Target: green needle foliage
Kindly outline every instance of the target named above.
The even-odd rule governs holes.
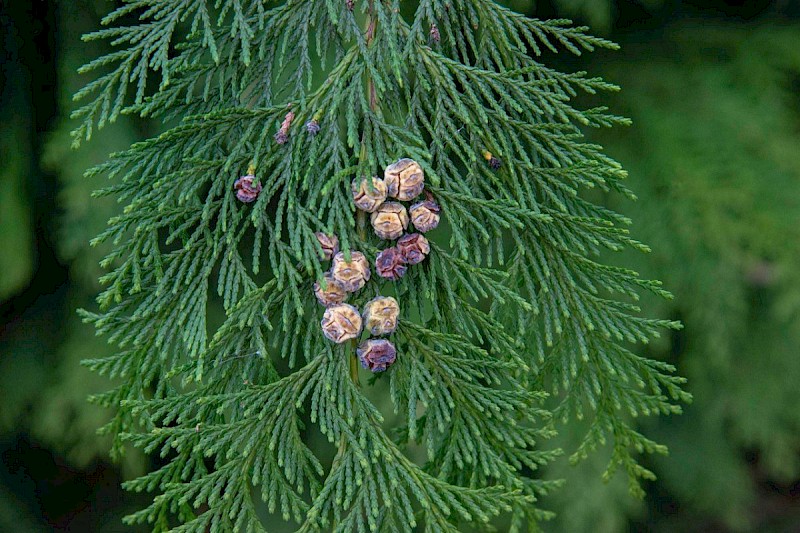
[[[97,195],[111,195],[126,205],[95,242],[111,243],[97,312],[83,315],[119,349],[113,357],[85,361],[87,366],[118,381],[118,387],[94,399],[117,410],[106,431],[115,437],[115,453],[128,442],[162,458],[159,469],[126,484],[130,490],[155,492],[152,505],[128,518],[159,531],[263,531],[279,516],[303,531],[465,531],[504,523],[512,531],[532,530],[547,514],[533,503],[553,486],[537,470],[557,453],[537,448],[563,418],[587,417],[593,422],[574,459],[609,441],[614,444],[607,474],[622,466],[638,493],[638,478],[652,476],[633,458],[635,452],[664,450],[631,427],[630,416],[679,412],[678,402],[688,400],[670,366],[635,355],[630,349],[678,323],[639,317],[635,302],[642,291],[669,297],[659,284],[598,260],[602,251],[648,250],[629,236],[624,217],[590,201],[584,191],[598,189],[632,198],[621,166],[584,139],[580,128],[626,124],[603,108],[580,109],[573,97],[617,88],[582,72],[565,74],[543,65],[542,54],[616,47],[563,20],[534,21],[487,0],[422,0],[412,13],[396,1],[304,0],[279,4],[242,0],[129,0],[103,20],[107,28],[86,37],[110,40],[115,50],[83,67],[98,77],[78,93],[76,144],[124,112],[163,119],[166,131],[113,156],[89,174],[110,176],[111,184]],[[352,303],[360,307],[373,295],[393,293],[401,304],[401,325],[393,337],[400,356],[387,372],[360,385],[353,344],[331,345],[318,328],[322,312],[310,289],[325,269],[314,231],[337,233],[345,251],[360,250],[373,260],[381,244],[352,205],[350,181],[375,174],[400,157],[416,158],[426,170],[427,186],[442,207],[444,226],[433,233],[430,258],[395,283],[374,277]],[[238,202],[231,185],[251,168],[264,188],[253,204]],[[393,419],[365,395],[368,389],[389,395]],[[328,455],[310,444],[317,429],[332,445]],[[291,111],[286,144],[273,137]],[[552,413],[541,406],[549,391],[558,399]],[[312,119],[322,127],[315,135],[304,126]],[[499,170],[486,163],[489,156],[500,160]]]

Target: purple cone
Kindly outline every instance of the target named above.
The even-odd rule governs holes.
[[[390,341],[383,339],[370,339],[361,343],[357,349],[357,354],[363,367],[373,372],[380,372],[384,371],[396,361],[396,350],[394,346]]]
[[[250,203],[256,200],[263,187],[256,181],[256,177],[252,175],[247,175],[238,178],[234,184],[234,189],[236,192],[237,199],[245,203]]]
[[[394,280],[401,278],[406,272],[405,260],[397,248],[391,247],[382,251],[377,255],[375,264],[377,273],[382,277]]]

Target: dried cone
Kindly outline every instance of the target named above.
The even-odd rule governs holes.
[[[405,260],[397,248],[391,247],[382,251],[377,255],[376,262],[376,272],[382,277],[394,280],[401,278],[406,272]]]
[[[357,338],[360,334],[362,329],[362,319],[356,308],[348,304],[339,304],[327,308],[321,322],[321,326],[324,334],[327,338],[336,343],[341,343],[351,339]]]
[[[371,221],[374,231],[380,238],[388,240],[394,240],[401,236],[408,226],[409,220],[408,214],[406,209],[402,204],[394,202],[386,202],[379,207],[371,216]]]
[[[326,272],[324,275],[324,283],[325,287],[323,288],[321,283],[318,281],[314,283],[313,290],[316,297],[321,304],[327,307],[333,305],[339,304],[345,301],[348,295],[348,294],[339,282],[334,279],[330,272]]]
[[[370,339],[360,343],[357,349],[357,354],[363,367],[373,372],[380,372],[384,371],[396,361],[396,350],[393,344],[387,340],[383,339]]]
[[[424,233],[437,227],[440,221],[440,208],[438,204],[431,200],[427,200],[412,205],[409,210],[411,222],[417,230]]]
[[[330,235],[320,232],[316,232],[315,235],[320,244],[323,252],[323,256],[325,260],[331,260],[334,255],[339,252],[339,241],[337,235]]]
[[[388,166],[385,170],[384,176],[388,191],[388,195],[402,201],[407,201],[412,199],[419,195],[423,190],[424,186],[424,173],[422,168],[415,160],[404,158]]]
[[[366,329],[374,336],[387,335],[393,333],[397,327],[399,312],[399,306],[397,301],[391,297],[376,297],[365,305],[363,316]]]
[[[351,260],[347,262],[343,253],[339,252],[334,255],[331,272],[333,277],[347,292],[354,292],[362,288],[370,278],[371,273],[369,264],[365,256],[361,252],[351,251]]]
[[[236,192],[236,196],[241,202],[250,203],[256,200],[263,187],[256,181],[256,177],[252,175],[246,175],[237,179],[234,184],[234,189]]]
[[[351,187],[354,201],[356,207],[364,211],[371,213],[375,211],[383,204],[387,197],[387,187],[384,181],[376,177],[371,177],[372,187],[371,189],[366,177],[359,180],[354,180]]]
[[[430,251],[430,245],[427,239],[421,234],[416,233],[406,235],[399,239],[396,246],[400,254],[406,262],[411,265],[419,263],[424,260]]]

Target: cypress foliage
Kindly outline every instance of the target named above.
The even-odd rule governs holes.
[[[534,502],[554,484],[539,478],[536,470],[556,454],[536,447],[556,429],[555,421],[587,416],[592,422],[574,460],[609,440],[614,444],[606,475],[622,467],[634,493],[641,493],[637,479],[652,475],[635,460],[634,453],[664,451],[630,425],[629,416],[679,412],[678,402],[689,400],[671,366],[633,354],[631,343],[643,343],[678,323],[641,317],[635,302],[643,291],[669,298],[658,282],[641,279],[635,272],[600,262],[601,252],[648,248],[628,235],[628,219],[591,201],[584,192],[593,188],[631,198],[621,166],[584,139],[580,128],[627,124],[604,107],[581,109],[572,102],[577,94],[616,90],[613,85],[582,72],[562,74],[541,62],[544,52],[581,52],[616,46],[562,20],[531,20],[487,0],[421,0],[412,14],[393,1],[305,0],[278,4],[241,0],[130,0],[103,19],[107,27],[86,37],[110,40],[117,49],[83,67],[98,77],[77,94],[75,145],[124,112],[164,120],[166,131],[115,155],[88,174],[110,176],[111,184],[96,194],[115,197],[126,206],[95,242],[112,242],[97,311],[82,314],[119,348],[113,357],[86,360],[86,366],[118,380],[118,387],[93,399],[117,411],[108,427],[118,454],[126,441],[164,459],[160,468],[126,484],[130,490],[154,492],[153,504],[128,518],[130,523],[149,523],[155,531],[264,531],[256,500],[303,531],[459,531],[486,528],[501,513],[512,531],[532,530],[547,515]],[[393,295],[400,303],[400,324],[393,337],[398,361],[380,377],[360,383],[354,344],[332,345],[319,330],[321,311],[310,288],[326,269],[315,231],[338,234],[344,254],[360,249],[373,262],[380,244],[353,206],[350,184],[353,178],[371,176],[402,156],[419,160],[426,173],[426,187],[441,206],[442,226],[430,234],[430,257],[393,283],[374,276],[351,303],[360,308],[376,294]],[[262,188],[253,204],[240,203],[232,187],[237,177],[254,173]],[[364,395],[367,388],[388,393],[398,422],[389,430],[383,413]],[[331,462],[319,457],[307,440],[313,424],[336,449]],[[541,405],[548,392],[558,400],[550,412]],[[417,446],[424,450],[424,465],[412,460]]]
[[[648,48],[647,59],[634,60],[642,49],[632,41],[618,60],[603,69],[626,88],[616,104],[640,126],[626,132],[607,130],[597,138],[624,161],[630,161],[631,182],[641,199],[628,210],[646,241],[660,244],[649,257],[630,257],[629,262],[645,260],[670,287],[680,288],[673,303],[653,299],[642,306],[651,313],[679,316],[687,328],[677,346],[660,348],[686,373],[695,400],[682,417],[657,419],[646,425],[649,435],[669,445],[670,457],[653,460],[662,499],[666,493],[693,517],[669,522],[661,530],[681,530],[712,519],[735,531],[771,530],[781,527],[746,509],[764,508],[759,483],[791,484],[800,474],[797,452],[800,433],[800,416],[791,400],[800,374],[797,353],[800,299],[796,273],[800,271],[800,205],[796,203],[800,155],[794,148],[798,144],[797,83],[800,73],[800,52],[794,45],[800,35],[799,25],[757,24],[728,24],[711,30],[702,24],[683,23],[666,27],[664,37],[670,45],[654,56]],[[742,116],[752,117],[746,129],[742,127]],[[714,49],[717,54],[710,59],[702,51]],[[678,122],[675,117],[691,117],[691,121]]]

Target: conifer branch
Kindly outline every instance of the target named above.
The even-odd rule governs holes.
[[[610,252],[649,249],[630,236],[627,218],[589,200],[591,188],[632,198],[621,166],[583,138],[583,128],[628,124],[604,108],[581,109],[573,97],[618,89],[583,72],[563,74],[540,63],[543,50],[579,53],[616,46],[564,21],[534,21],[487,0],[421,0],[412,21],[401,18],[398,2],[312,0],[275,5],[239,0],[130,0],[106,19],[110,27],[88,37],[109,40],[117,49],[84,67],[86,72],[109,69],[75,96],[88,102],[77,110],[76,142],[123,112],[181,122],[152,139],[137,143],[89,172],[113,179],[98,195],[114,195],[126,206],[94,243],[111,243],[97,312],[82,315],[120,349],[114,357],[86,360],[86,366],[120,381],[117,388],[94,399],[118,411],[106,430],[115,436],[116,453],[128,442],[163,457],[163,467],[125,485],[129,489],[156,493],[151,506],[128,517],[131,523],[150,523],[155,531],[263,530],[257,500],[303,531],[460,531],[466,526],[488,530],[494,517],[507,512],[514,531],[534,530],[547,515],[536,501],[558,484],[540,478],[539,468],[558,454],[537,449],[565,419],[589,417],[590,429],[579,449],[567,451],[577,460],[608,439],[614,444],[608,474],[621,467],[639,494],[637,479],[652,475],[637,463],[634,453],[664,451],[632,427],[630,416],[676,413],[688,397],[672,367],[633,354],[629,345],[646,342],[679,323],[641,317],[635,303],[643,291],[670,297],[659,283],[603,262]],[[320,233],[335,234],[348,262],[358,249],[372,264],[384,243],[368,230],[366,214],[355,209],[351,182],[378,174],[400,157],[415,159],[441,215],[443,229],[431,232],[427,259],[390,284],[375,274],[361,291],[369,296],[392,294],[400,303],[400,323],[392,338],[398,353],[395,364],[380,377],[360,385],[353,344],[331,346],[318,327],[321,312],[311,286],[325,279]],[[384,388],[404,427],[387,433],[380,410],[364,395],[367,387]],[[329,468],[304,439],[306,426],[313,423],[337,450]],[[425,452],[424,464],[412,461],[407,451],[417,445]],[[549,392],[555,397],[553,413],[542,407]],[[354,294],[355,314],[367,300]],[[155,74],[162,80],[156,87],[146,81]]]

